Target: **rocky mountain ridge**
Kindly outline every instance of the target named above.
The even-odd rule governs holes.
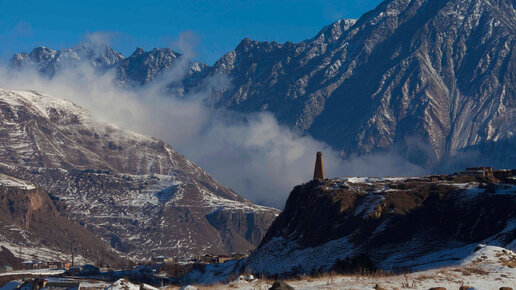
[[[35,92],[0,90],[0,139],[0,168],[4,173],[36,184],[64,202],[70,210],[70,218],[82,224],[123,253],[136,258],[147,258],[153,255],[190,256],[209,252],[221,254],[249,250],[258,244],[271,222],[278,215],[278,210],[255,205],[219,183],[205,172],[162,141],[94,120],[88,112],[68,101]]]
[[[97,73],[104,73],[113,71],[116,79],[120,82],[133,86],[145,85],[158,77],[164,73],[175,68],[177,63],[182,55],[169,48],[155,48],[150,51],[146,51],[138,47],[129,57],[125,57],[120,53],[105,45],[93,43],[86,43],[69,48],[58,50],[54,50],[44,47],[39,47],[35,48],[29,53],[24,52],[16,54],[10,59],[9,66],[11,69],[21,71],[25,69],[34,69],[44,76],[52,78],[56,73],[69,69],[73,69],[81,65],[90,65]],[[185,70],[185,74],[189,76],[200,71],[206,67],[205,63],[184,61],[181,65],[181,70]]]
[[[466,176],[451,176],[404,178],[346,178],[312,181],[294,188],[288,199],[284,210],[271,226],[258,248],[240,266],[244,270],[271,276],[287,276],[332,271],[382,270],[392,272],[405,272],[452,265],[470,255],[480,243],[514,250],[516,246],[516,224],[514,206],[516,199],[515,170],[495,173],[496,181]]]
[[[213,103],[242,112],[269,111],[283,123],[312,135],[346,154],[366,154],[397,149],[406,153],[409,160],[419,164],[434,166],[466,151],[477,151],[492,159],[503,160],[508,166],[513,165],[516,160],[510,149],[515,147],[514,134],[516,109],[515,66],[516,4],[512,1],[479,1],[388,0],[356,21],[339,21],[325,28],[314,38],[298,43],[257,42],[246,39],[204,72],[209,76],[221,74],[232,78],[232,87],[214,94]]]

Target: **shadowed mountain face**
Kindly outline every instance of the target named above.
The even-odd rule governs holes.
[[[69,210],[71,218],[80,223],[122,252],[135,257],[147,257],[156,254],[187,256],[209,253],[227,253],[249,250],[258,244],[268,227],[279,212],[275,209],[257,206],[220,184],[205,172],[162,141],[109,125],[94,121],[89,113],[71,102],[34,92],[0,90],[0,170],[7,174],[36,184],[64,202]]]
[[[173,95],[185,95],[200,90],[205,91],[205,85],[223,77],[229,77],[232,86],[212,93],[210,101],[216,106],[244,112],[271,111],[283,124],[310,134],[348,155],[353,153],[364,154],[399,149],[410,161],[433,167],[452,160],[461,152],[475,152],[486,159],[504,166],[512,166],[516,161],[514,129],[516,125],[516,59],[515,52],[516,18],[515,1],[485,0],[466,1],[462,0],[387,0],[357,20],[341,20],[323,28],[314,38],[298,43],[259,42],[246,39],[211,66],[196,63],[186,66],[183,81],[173,80],[170,88]],[[165,49],[144,52],[139,49],[126,59],[107,48],[90,57],[81,47],[72,49],[97,68],[116,68],[119,80],[139,84],[148,83],[161,73],[168,71],[175,67],[179,54]],[[30,54],[16,54],[10,64],[16,68],[28,62],[44,72],[52,72],[65,55],[70,55],[69,50],[59,51],[37,48]]]
[[[315,37],[304,42],[283,44],[243,40],[235,50],[227,54],[208,70],[207,74],[226,74],[232,77],[233,87],[216,95],[213,101],[219,105],[243,112],[270,111],[284,123],[307,132],[315,137],[349,153],[367,153],[387,150],[396,147],[408,150],[414,161],[423,164],[449,159],[459,151],[472,147],[514,138],[516,90],[515,86],[516,58],[514,53],[516,29],[515,1],[462,1],[458,0],[440,1],[435,0],[417,1],[395,0],[384,2],[355,22],[342,20],[325,28]],[[510,159],[513,165],[516,157],[512,153]],[[488,154],[496,153],[487,149]]]

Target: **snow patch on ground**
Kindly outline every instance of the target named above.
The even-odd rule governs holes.
[[[380,182],[399,182],[415,178],[413,177],[345,177],[341,178],[335,179],[339,181],[343,181],[349,183],[361,183],[370,184]]]
[[[23,189],[27,190],[31,190],[36,188],[35,185],[27,181],[3,174],[0,173],[0,185],[3,185],[7,187],[14,187]]]
[[[14,271],[3,273],[0,274],[0,276],[20,275],[57,275],[62,274],[66,271],[62,269],[33,269],[31,270],[24,270]]]
[[[512,262],[516,263],[516,253],[503,248],[492,246],[484,246],[475,252],[471,252],[455,266],[449,267],[442,267],[400,275],[373,276],[348,275],[327,275],[320,278],[306,278],[284,281],[296,289],[375,289],[376,285],[386,289],[428,289],[434,287],[443,287],[447,289],[458,289],[462,286],[474,287],[474,289],[498,289],[502,287],[513,287],[516,280],[516,267],[509,267],[507,263]],[[210,289],[267,289],[272,286],[272,281],[256,279],[248,280],[242,276],[226,284],[211,285]]]
[[[54,97],[37,92],[33,91],[12,91],[17,99],[13,101],[16,102],[21,103],[25,102],[30,104],[34,107],[38,109],[43,116],[49,118],[49,110],[52,108],[59,108],[75,115],[79,117],[85,118],[90,118],[90,114],[86,111],[72,102],[59,98]]]
[[[381,194],[367,194],[367,195],[363,197],[364,201],[360,201],[362,202],[356,207],[354,212],[353,215],[358,216],[365,217],[372,213],[381,203],[385,198],[385,196]]]
[[[66,254],[61,251],[51,249],[41,246],[26,244],[21,245],[19,244],[15,244],[4,241],[0,241],[0,245],[6,248],[16,257],[25,260],[52,261],[71,261],[71,255]],[[92,262],[79,255],[75,255],[74,259],[77,264],[87,264]],[[0,274],[1,276],[6,274]],[[13,272],[7,273],[9,274]]]
[[[104,289],[109,290],[142,290],[140,289],[147,290],[157,290],[158,288],[145,284],[140,285],[134,284],[124,279],[120,279]]]

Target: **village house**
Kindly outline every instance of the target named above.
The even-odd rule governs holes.
[[[96,275],[100,273],[100,269],[94,265],[86,264],[87,265],[76,266],[69,269],[65,272],[65,275],[70,276],[89,276]]]
[[[39,269],[43,268],[43,262],[36,260],[27,260],[21,263],[23,268],[26,269]]]
[[[206,254],[202,256],[197,259],[199,262],[204,263],[212,263],[216,262],[215,256],[211,254]]]
[[[196,260],[201,263],[209,264],[214,263],[223,263],[230,260],[232,260],[235,258],[232,256],[220,255],[206,254],[196,259]]]
[[[58,269],[63,268],[63,263],[59,261],[51,261],[53,262],[48,262],[47,264],[47,268],[52,269]]]
[[[249,256],[249,253],[243,252],[235,252],[237,253],[232,253],[231,255],[233,259],[238,260],[245,258]]]
[[[81,289],[80,282],[78,281],[63,279],[46,279],[44,283],[44,287],[50,289],[75,289],[79,290]]]
[[[167,258],[167,257],[162,255],[160,256],[152,257],[151,260],[153,263],[162,263],[166,262]]]
[[[227,261],[232,260],[233,258],[229,256],[216,256],[215,258],[215,262],[218,263],[223,263]]]
[[[81,290],[80,282],[72,280],[67,279],[53,278],[48,278],[44,279],[39,277],[38,278],[28,279],[23,284],[18,287],[18,289],[32,289],[30,290],[37,289],[74,289]]]
[[[491,179],[494,178],[493,172],[493,168],[491,167],[470,167],[465,169],[467,171],[459,172],[458,175],[467,176],[471,176],[478,177],[487,178]]]

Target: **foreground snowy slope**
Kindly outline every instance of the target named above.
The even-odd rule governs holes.
[[[257,244],[279,211],[254,205],[219,183],[200,168],[186,159],[162,141],[96,121],[88,112],[68,101],[35,92],[12,91],[0,89],[0,170],[15,177],[33,182],[66,203],[73,219],[83,224],[107,241],[115,248],[127,254],[145,257],[157,254],[174,255],[194,255],[208,252],[225,253],[251,249]]]
[[[516,253],[499,247],[486,246],[468,255],[465,259],[458,261],[456,266],[439,268],[400,275],[381,274],[369,275],[344,275],[330,274],[319,277],[305,277],[298,279],[286,280],[287,284],[297,289],[347,289],[352,290],[389,289],[429,289],[433,287],[443,287],[447,289],[458,289],[462,286],[471,287],[475,289],[499,289],[503,287],[510,287],[514,288],[516,279]],[[225,284],[210,285],[209,289],[269,289],[274,281],[256,279],[249,281],[240,278]]]

